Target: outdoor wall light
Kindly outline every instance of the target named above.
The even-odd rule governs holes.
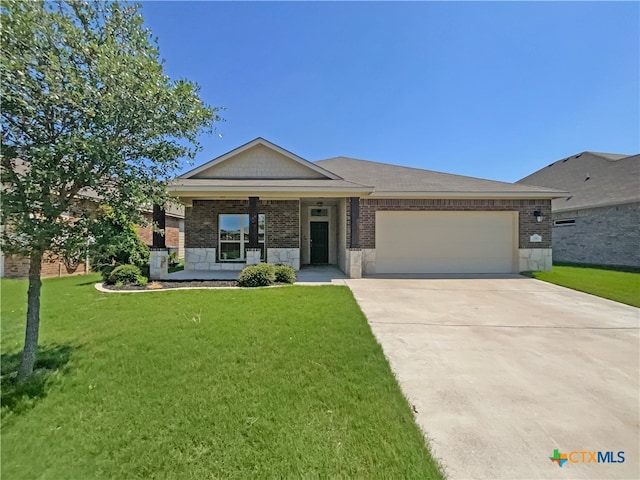
[[[533,214],[536,218],[538,222],[542,222],[543,218],[544,218],[542,212],[543,211],[537,210],[533,212]]]

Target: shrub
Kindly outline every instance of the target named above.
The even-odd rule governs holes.
[[[279,264],[275,266],[275,281],[279,283],[287,283],[291,284],[296,282],[297,277],[294,268],[288,265]]]
[[[110,274],[116,265],[133,264],[143,269],[149,265],[149,249],[138,237],[135,225],[123,215],[117,214],[108,207],[101,207],[98,216],[100,220],[94,237],[95,243],[90,246],[92,261],[92,270],[101,272],[104,279],[108,280]]]
[[[100,267],[99,267],[99,270],[101,275],[104,282],[109,282],[109,277],[110,275],[116,267],[116,265],[104,265]],[[94,267],[91,268],[96,269],[98,269],[98,268]]]
[[[108,281],[109,284],[115,284],[119,283],[126,284],[137,284],[139,277],[142,277],[141,273],[140,268],[135,265],[128,264],[118,266],[114,269],[109,276]]]
[[[169,253],[168,258],[169,265],[172,266],[178,265],[180,261],[177,252],[174,251]]]
[[[136,285],[140,285],[143,286],[147,284],[148,283],[148,279],[147,277],[143,275],[139,275],[136,280]]]
[[[275,279],[275,268],[273,264],[262,263],[257,265],[250,265],[244,268],[241,272],[238,279],[239,285],[242,287],[253,287],[268,286],[274,283]]]

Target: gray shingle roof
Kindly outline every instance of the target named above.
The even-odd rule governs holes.
[[[560,189],[570,192],[571,196],[564,199],[553,200],[552,205],[555,211],[578,209],[604,205],[621,204],[640,200],[640,154],[626,155],[592,152],[584,152],[579,154],[557,161],[518,181],[519,184],[536,185]]]
[[[395,192],[399,194],[423,194],[433,192],[472,193],[491,195],[510,194],[529,194],[540,193],[547,197],[562,195],[557,190],[536,186],[529,186],[489,180],[401,166],[343,157],[338,157],[315,162],[315,163],[347,180],[364,185],[369,185],[375,188],[374,194]]]

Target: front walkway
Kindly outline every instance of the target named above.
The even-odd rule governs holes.
[[[304,266],[301,270],[297,272],[297,280],[296,284],[303,285],[323,285],[330,284],[345,285],[344,281],[347,277],[336,265],[324,265],[322,266]],[[184,270],[171,273],[163,280],[170,281],[209,280],[237,280],[240,271],[222,270],[212,271],[208,270]]]

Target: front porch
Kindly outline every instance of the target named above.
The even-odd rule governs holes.
[[[349,277],[360,277],[360,269],[354,268],[355,255],[349,250],[356,250],[358,237],[356,228],[357,209],[351,206],[359,200],[353,197],[311,195],[307,197],[289,198],[260,198],[256,196],[232,199],[194,199],[186,202],[185,225],[185,271],[193,273],[183,275],[197,274],[203,278],[214,279],[220,276],[236,278],[237,273],[247,265],[263,262],[290,265],[296,270],[307,265],[319,266],[332,265],[337,267]]]

